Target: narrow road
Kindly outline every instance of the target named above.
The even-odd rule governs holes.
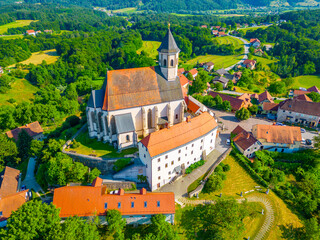
[[[272,206],[268,199],[262,196],[249,196],[245,198],[249,202],[258,202],[264,205],[264,206],[266,210],[265,214],[266,216],[265,220],[256,236],[252,239],[256,240],[260,240],[264,239],[270,230],[273,225],[274,221],[274,211]],[[215,201],[211,200],[190,200],[186,198],[181,198],[177,201],[181,203],[183,208],[186,205],[210,204],[215,204]],[[244,199],[239,199],[237,200],[240,204]]]
[[[232,36],[233,35],[228,35],[228,36],[239,39],[240,40],[244,43],[244,55],[242,59],[237,63],[227,68],[224,69],[228,71],[232,69],[233,69],[234,66],[241,64],[244,60],[248,59],[249,48],[250,46],[249,47],[249,42],[246,40],[240,37]]]

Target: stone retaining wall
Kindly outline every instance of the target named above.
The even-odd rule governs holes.
[[[217,166],[229,155],[232,150],[231,146],[230,148],[229,146],[228,150],[225,151],[212,165],[209,169],[207,174],[205,178],[199,186],[194,190],[189,193],[189,197],[197,196],[203,189],[205,184],[208,179],[212,174]]]

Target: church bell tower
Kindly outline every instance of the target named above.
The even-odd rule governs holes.
[[[158,51],[159,55],[159,64],[161,68],[161,71],[164,76],[167,80],[168,81],[173,81],[176,79],[177,75],[178,68],[179,54],[180,50],[177,45],[170,30],[170,25],[169,23],[167,33],[157,51]]]

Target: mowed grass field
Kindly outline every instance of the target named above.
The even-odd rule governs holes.
[[[33,53],[31,57],[28,59],[24,61],[23,61],[19,63],[25,64],[27,65],[31,63],[36,65],[41,64],[44,59],[48,64],[50,64],[56,62],[59,57],[56,50],[54,49],[50,49],[52,50],[49,50],[38,52]],[[11,67],[15,67],[15,63],[14,65],[8,66]]]
[[[15,35],[1,36],[0,39],[9,40],[21,38],[23,38],[23,35],[19,34],[20,35]]]
[[[151,58],[155,59],[156,60],[158,54],[157,49],[160,47],[161,43],[162,42],[154,41],[143,41],[143,46],[139,49],[137,51],[138,55],[139,54],[143,51],[147,52]]]
[[[243,31],[244,33],[244,35],[247,31],[252,30],[253,31],[258,29],[261,28],[263,29],[268,27],[270,26],[258,26],[256,27],[251,27],[238,29],[239,31]]]
[[[244,46],[243,42],[241,40],[233,37],[227,36],[224,37],[218,37],[214,38],[218,41],[218,43],[222,45],[222,44],[226,44],[226,45],[230,44],[234,45],[237,49]]]
[[[292,86],[290,87],[297,88],[301,87],[305,88],[309,88],[313,86],[318,86],[316,87],[320,88],[320,75],[306,75],[302,76],[294,77],[294,82]]]
[[[225,56],[221,55],[206,55],[198,56],[195,58],[190,60],[185,63],[181,63],[182,67],[194,66],[195,65],[198,63],[209,62],[211,61],[212,62],[215,64],[214,69],[217,70],[217,69],[230,67],[230,66],[235,64],[240,61],[243,57],[243,55],[241,54],[239,55],[229,55]]]
[[[208,194],[201,194],[198,196],[202,199],[217,199],[220,193],[222,193],[222,196],[227,198],[230,197],[240,198],[240,193],[253,189],[260,184],[257,184],[251,177],[239,164],[233,157],[229,155],[222,163],[230,165],[230,171],[226,172],[227,179],[224,181],[224,185],[222,190]],[[302,223],[298,216],[294,214],[280,198],[274,193],[271,190],[269,194],[255,192],[244,196],[252,196],[263,197],[269,200],[274,210],[275,214],[275,219],[274,224],[267,238],[272,240],[282,239],[283,233],[282,228],[290,224],[294,227],[302,227]],[[245,220],[246,226],[245,237],[249,236],[253,237],[257,233],[263,221],[260,217],[256,219],[249,219]],[[260,210],[260,212],[262,208],[262,204]]]
[[[0,94],[0,105],[8,105],[12,104],[7,101],[10,99],[15,99],[16,103],[20,103],[24,101],[30,102],[29,101],[34,98],[34,93],[36,93],[39,89],[35,86],[33,85],[25,79],[17,79],[12,83],[11,88],[8,92],[4,94]]]
[[[35,21],[33,20],[18,20],[14,22],[13,22],[3,25],[0,26],[0,34],[6,33],[9,28],[15,28],[27,26],[31,24],[31,23]]]

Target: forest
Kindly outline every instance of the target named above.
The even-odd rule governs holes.
[[[248,31],[245,36],[247,38],[258,38],[263,42],[268,42],[275,43],[274,47],[268,54],[279,59],[279,62],[271,64],[271,70],[283,78],[304,75],[316,74],[320,73],[320,45],[319,41],[320,37],[320,10],[315,10],[313,11],[306,11],[292,12],[280,15],[281,19],[288,19],[288,22],[272,26],[265,29],[258,29],[254,31]]]

